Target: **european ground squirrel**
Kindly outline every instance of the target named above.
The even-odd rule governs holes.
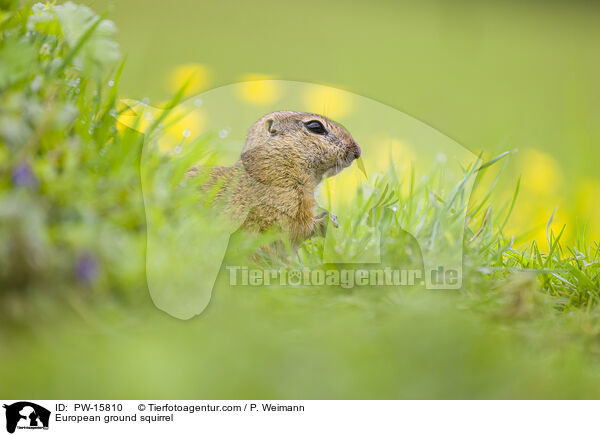
[[[361,156],[361,149],[345,129],[325,117],[316,114],[287,111],[278,111],[263,116],[250,129],[239,160],[231,167],[211,167],[195,166],[188,171],[187,176],[192,177],[203,174],[208,178],[202,190],[216,190],[215,200],[238,227],[254,232],[262,232],[273,228],[287,233],[292,244],[296,245],[322,231],[330,218],[337,225],[334,215],[316,212],[315,190],[323,179],[337,174]]]

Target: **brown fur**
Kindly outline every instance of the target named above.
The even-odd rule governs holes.
[[[234,166],[209,168],[198,166],[191,168],[187,174],[192,177],[208,171],[208,182],[204,185],[204,190],[218,189],[216,199],[236,225],[253,232],[262,232],[272,228],[288,232],[292,244],[298,244],[316,233],[323,218],[315,216],[316,202],[314,196],[315,190],[325,177],[333,176],[353,162],[361,153],[360,148],[347,131],[333,122],[319,115],[299,112],[280,111],[265,115],[250,128],[241,156]],[[317,119],[325,128],[328,134],[322,135],[311,132],[304,124]]]

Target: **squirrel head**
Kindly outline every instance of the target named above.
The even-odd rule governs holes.
[[[326,177],[331,177],[347,167],[361,155],[361,149],[348,132],[338,124],[318,114],[287,111],[278,111],[262,116],[250,129],[241,156],[241,161],[248,173],[262,183],[280,186],[309,185],[316,186]]]

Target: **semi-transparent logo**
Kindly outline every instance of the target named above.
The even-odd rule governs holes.
[[[427,289],[457,289],[461,287],[463,234],[468,203],[479,163],[475,155],[433,128],[391,107],[344,90],[316,84],[275,80],[259,80],[224,86],[186,99],[171,107],[160,107],[147,101],[124,101],[119,117],[120,124],[144,133],[144,147],[141,163],[141,174],[148,229],[147,252],[147,276],[150,293],[157,307],[177,318],[188,319],[202,312],[209,303],[216,278],[222,273],[229,285],[270,286],[421,286]],[[243,160],[242,151],[248,148],[246,140],[250,128],[265,115],[277,111],[292,111],[318,114],[342,126],[360,147],[362,157],[327,174],[315,191],[315,217],[321,218],[323,233],[307,240],[299,247],[276,241],[277,236],[256,232],[255,241],[247,240],[232,251],[230,237],[247,224],[255,210],[272,210],[277,217],[284,213],[292,220],[302,210],[303,202],[292,202],[294,185],[279,182],[280,178],[257,176]],[[265,191],[258,203],[231,216],[214,202],[230,181],[213,182],[210,175],[213,168],[229,168],[240,165],[245,177],[252,179],[251,188]],[[288,254],[257,263],[253,253],[277,243],[286,247]],[[266,159],[269,173],[288,174],[283,161]],[[207,176],[203,179],[190,176],[192,168],[200,168]],[[237,202],[251,201],[240,195]],[[224,266],[224,259],[230,259],[234,262]]]

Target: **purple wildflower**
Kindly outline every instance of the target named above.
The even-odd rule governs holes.
[[[84,253],[78,257],[76,264],[75,269],[76,276],[79,281],[88,284],[93,282],[97,275],[98,271],[98,262],[96,258],[93,254],[89,253]]]
[[[13,168],[11,178],[13,186],[18,187],[33,187],[37,184],[37,180],[35,176],[29,163],[24,162],[19,164]]]

